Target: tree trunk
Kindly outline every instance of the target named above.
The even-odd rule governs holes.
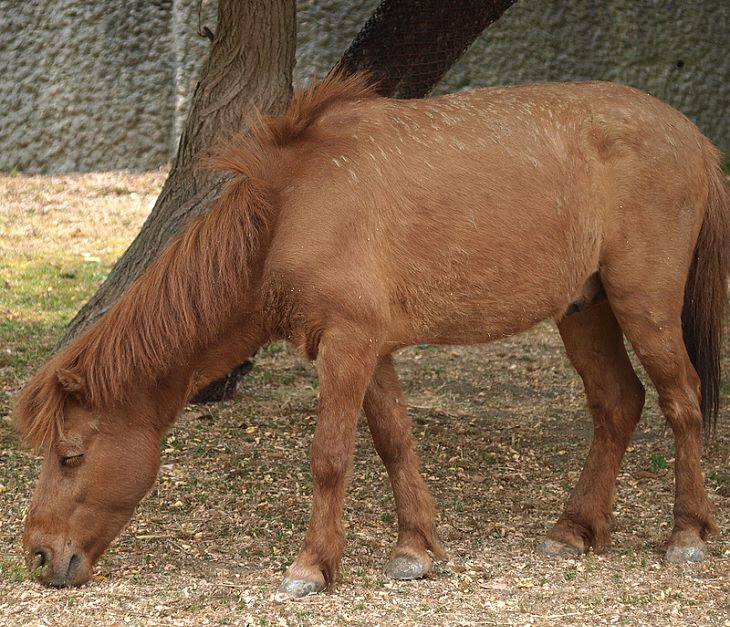
[[[420,98],[427,94],[484,30],[495,21],[513,4],[513,0],[387,0],[383,0],[358,34],[337,65],[346,72],[351,73],[362,70],[368,70],[376,81],[378,92],[385,96],[400,98]]]
[[[220,190],[224,178],[199,167],[198,160],[211,147],[245,128],[245,115],[254,108],[265,113],[282,114],[290,100],[296,41],[296,19],[295,0],[220,0],[217,25],[208,61],[193,97],[191,108],[171,171],[152,211],[138,235],[91,299],[77,314],[67,327],[60,344],[64,344],[92,323],[107,310],[175,235],[181,232],[193,216],[205,211]]]

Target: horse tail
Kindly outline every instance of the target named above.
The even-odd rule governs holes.
[[[688,354],[701,382],[701,409],[705,431],[714,434],[719,410],[721,365],[720,360],[723,343],[723,332],[727,314],[727,300],[728,276],[730,272],[730,196],[720,164],[718,151],[711,147],[711,152],[706,160],[708,177],[708,193],[704,220],[699,233],[686,283],[682,320],[684,340]]]

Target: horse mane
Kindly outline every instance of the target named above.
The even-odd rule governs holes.
[[[369,73],[363,72],[347,75],[337,70],[333,70],[318,83],[313,80],[307,88],[300,89],[295,92],[285,113],[280,116],[264,116],[256,109],[247,119],[248,131],[237,134],[227,142],[213,148],[210,154],[203,159],[204,165],[211,169],[228,172],[248,178],[253,169],[260,171],[261,147],[280,147],[291,143],[298,139],[327,111],[336,103],[370,99],[378,97],[376,90]]]
[[[295,92],[287,111],[280,117],[255,116],[250,131],[215,149],[206,160],[208,167],[234,174],[208,212],[196,218],[179,237],[166,247],[154,263],[133,283],[107,313],[42,366],[16,397],[13,412],[14,424],[26,443],[37,449],[53,445],[63,434],[64,406],[70,395],[80,399],[92,412],[122,406],[132,401],[137,391],[133,382],[153,383],[218,338],[244,298],[250,281],[250,272],[263,243],[274,208],[270,175],[278,150],[302,136],[334,103],[371,98],[377,96],[366,75],[329,74],[319,83]]]

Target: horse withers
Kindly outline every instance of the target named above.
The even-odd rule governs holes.
[[[274,339],[286,339],[317,365],[321,399],[311,454],[314,487],[311,517],[301,552],[287,572],[281,590],[295,597],[318,591],[335,581],[343,548],[342,511],[358,416],[363,408],[377,450],[390,476],[398,517],[399,535],[386,569],[393,578],[423,577],[442,552],[435,530],[435,508],[420,474],[405,403],[390,354],[405,345],[485,342],[520,332],[545,319],[555,319],[570,359],[583,380],[594,425],[593,438],[582,473],[563,512],[538,549],[553,556],[606,549],[618,468],[643,408],[644,392],[623,346],[627,337],[655,388],[676,442],[674,524],[666,556],[672,563],[702,559],[704,538],[716,528],[699,466],[703,423],[711,430],[718,411],[719,361],[729,262],[730,201],[716,151],[691,122],[674,109],[633,88],[599,82],[498,87],[410,102],[378,97],[365,78],[330,75],[319,85],[297,93],[284,117],[257,122],[252,133],[219,149],[211,162],[233,175],[218,200],[179,237],[100,320],[46,363],[19,393],[14,420],[25,441],[45,452],[42,470],[27,516],[23,545],[29,566],[40,567],[40,580],[58,587],[88,581],[95,561],[119,532],[156,479],[160,441],[191,394]]]

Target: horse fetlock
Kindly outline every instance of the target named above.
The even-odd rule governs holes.
[[[445,559],[447,556],[435,527],[434,522],[435,513],[431,513],[427,518],[413,525],[409,525],[406,523],[401,523],[394,555],[400,551],[415,551],[419,553],[426,553],[427,551],[434,555],[437,559]]]
[[[719,528],[717,524],[713,513],[713,509],[704,491],[703,492],[704,497],[692,506],[688,506],[682,501],[675,503],[674,518],[674,527],[670,544],[681,544],[683,538],[689,538],[693,536],[697,536],[704,541],[710,535],[719,534]],[[675,537],[678,539],[675,543]]]
[[[448,558],[448,554],[444,548],[438,535],[434,530],[428,537],[428,539],[426,547],[435,558],[439,560],[444,560]]]

